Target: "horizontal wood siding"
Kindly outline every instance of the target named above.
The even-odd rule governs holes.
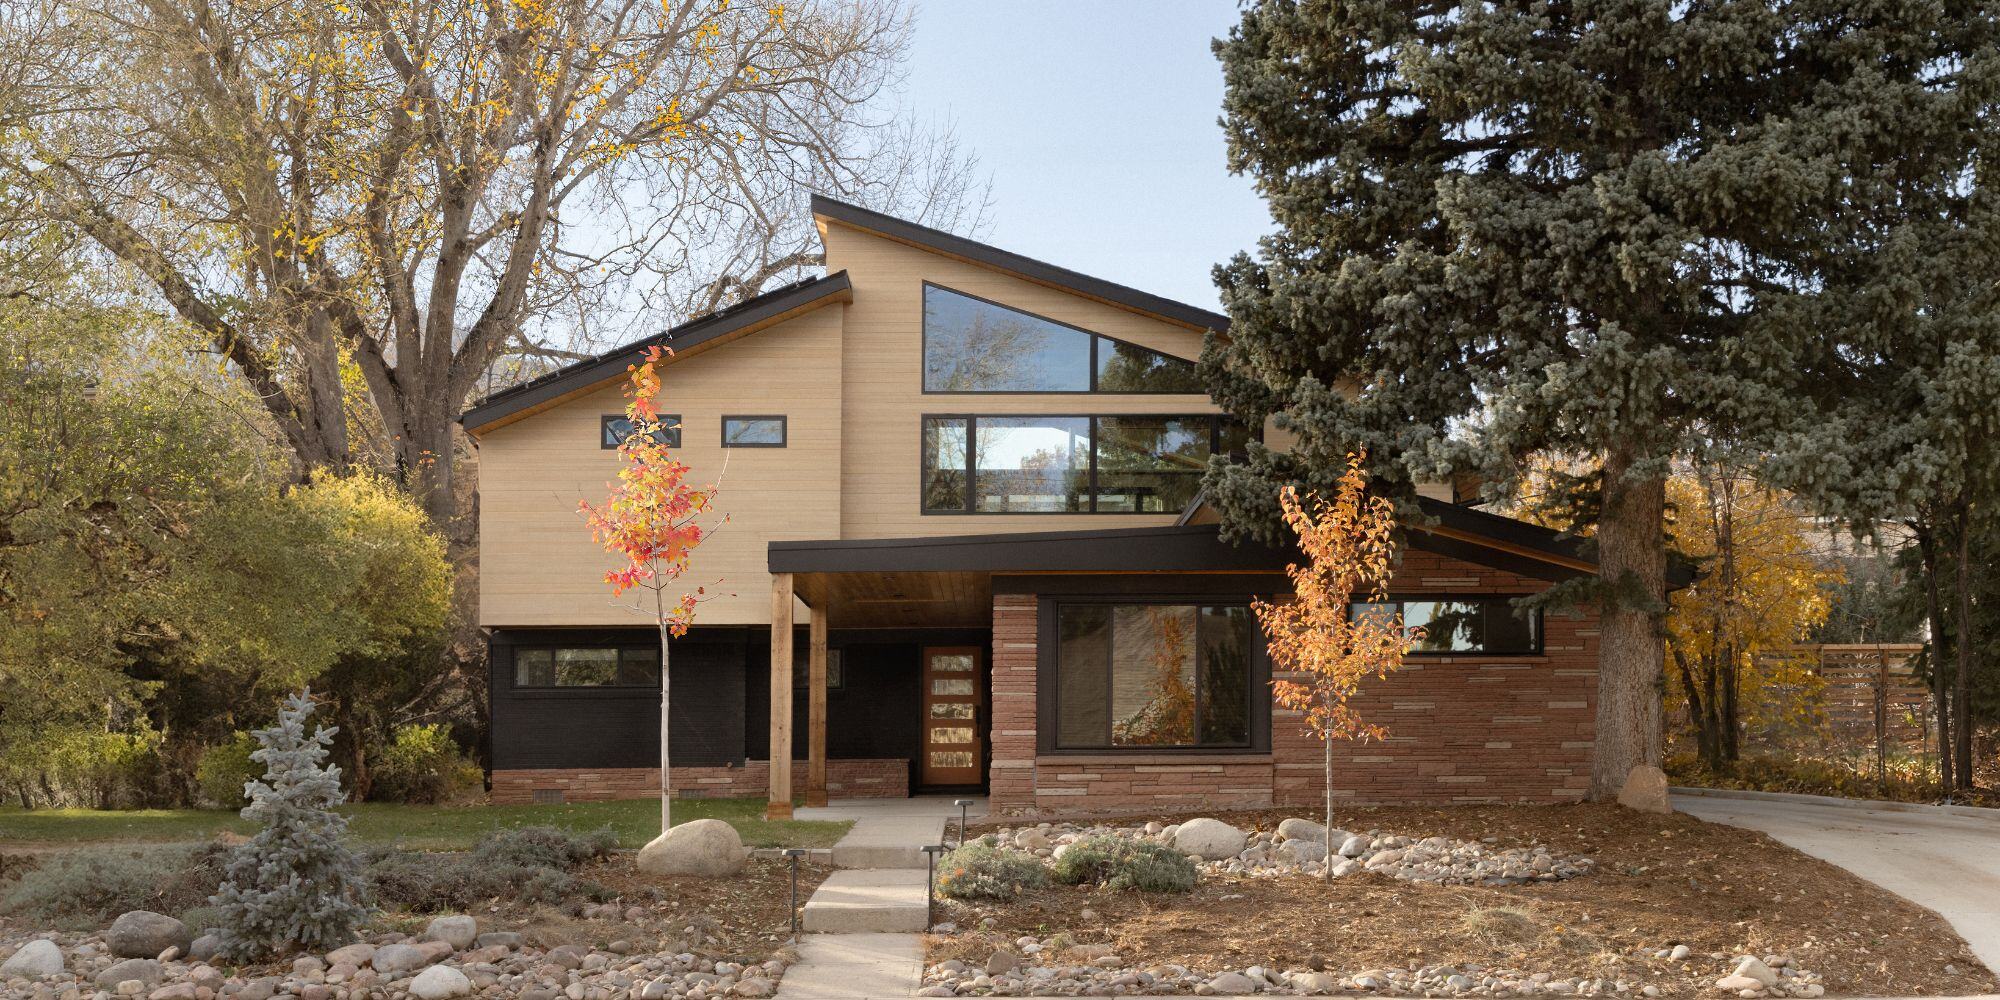
[[[927,395],[922,392],[922,288],[927,281],[1182,358],[1198,358],[1202,333],[834,223],[822,228],[829,270],[847,269],[854,284],[854,301],[845,307],[843,423],[850,459],[842,468],[842,539],[1169,525],[1178,513],[1153,515],[1024,514],[1014,515],[923,515],[919,500],[920,419],[925,413],[1042,414],[1170,414],[1219,412],[1207,395],[975,394]]]
[[[698,611],[707,624],[767,624],[771,597],[765,549],[770,540],[835,538],[839,530],[839,472],[842,462],[840,361],[842,305],[834,304],[666,366],[660,409],[683,419],[682,446],[677,452],[697,483],[721,481],[718,505],[730,520],[696,552],[686,585],[706,587],[709,598]],[[601,577],[615,562],[596,545],[576,511],[579,500],[603,501],[618,469],[616,452],[600,448],[600,417],[624,410],[623,384],[613,385],[483,435],[479,440],[481,568],[480,621],[487,626],[605,625],[647,620],[617,605]],[[787,447],[724,449],[719,444],[723,414],[784,414],[788,419]]]

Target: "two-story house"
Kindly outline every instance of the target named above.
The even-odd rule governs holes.
[[[718,480],[729,523],[698,550],[689,580],[713,595],[671,655],[673,785],[681,796],[769,795],[773,814],[788,814],[793,800],[981,789],[1000,812],[1248,807],[1317,800],[1321,749],[1269,695],[1270,667],[1248,602],[1285,593],[1287,552],[1224,544],[1196,494],[1208,457],[1242,448],[1250,430],[1221,415],[1192,368],[1206,330],[1227,331],[1227,317],[824,198],[814,202],[827,273],[489,397],[461,418],[480,448],[481,621],[490,636],[492,795],[497,802],[583,800],[657,793],[659,655],[653,630],[611,598],[601,576],[612,565],[575,514],[579,499],[600,499],[615,474],[627,367],[654,343],[672,347],[660,407],[679,422],[676,445],[698,481]],[[1595,568],[1576,547],[1546,530],[1451,503],[1445,496],[1425,501],[1433,522],[1410,530],[1391,596],[1429,634],[1402,673],[1368,690],[1363,710],[1390,729],[1388,741],[1337,748],[1338,791],[1363,802],[1559,802],[1583,795],[1592,743],[1597,661],[1594,617],[1516,612],[1508,601]]]

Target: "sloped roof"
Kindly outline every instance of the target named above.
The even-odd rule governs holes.
[[[1048,263],[962,237],[816,194],[811,200],[811,211],[816,216],[947,256],[999,270],[1033,281],[1143,314],[1201,330],[1227,331],[1230,321],[1228,316]]]
[[[563,367],[538,378],[489,395],[458,417],[465,429],[474,432],[519,418],[621,376],[654,346],[667,346],[682,355],[729,337],[766,327],[826,304],[851,299],[851,284],[845,271],[805,280],[761,294],[731,307]]]

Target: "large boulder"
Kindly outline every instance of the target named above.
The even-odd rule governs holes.
[[[1618,802],[1621,806],[1643,812],[1665,814],[1673,812],[1668,796],[1668,778],[1660,768],[1648,765],[1639,765],[1631,769],[1618,796]]]
[[[1173,847],[1182,853],[1197,856],[1205,860],[1221,860],[1234,857],[1243,850],[1247,839],[1245,832],[1217,819],[1202,817],[1183,822],[1175,832]]]
[[[464,915],[446,915],[434,918],[430,921],[423,936],[427,940],[449,943],[454,950],[465,950],[473,944],[479,934],[475,917]]]
[[[192,944],[194,935],[183,921],[153,911],[135,910],[119,915],[105,934],[105,943],[115,956],[129,958],[149,958],[157,956],[170,947],[177,947],[184,955]]]
[[[1310,841],[1324,844],[1328,842],[1327,829],[1319,823],[1301,818],[1287,818],[1279,824],[1276,831],[1278,835],[1288,841]]]
[[[748,856],[736,831],[728,823],[715,819],[699,819],[675,826],[643,847],[637,857],[637,868],[648,873],[723,877],[737,874],[744,866]]]
[[[459,970],[447,965],[433,965],[415,977],[408,986],[410,994],[423,1000],[446,1000],[467,995],[472,992],[472,982]]]
[[[64,970],[64,958],[59,946],[45,938],[27,942],[0,966],[0,982],[15,978],[37,980],[57,975]]]

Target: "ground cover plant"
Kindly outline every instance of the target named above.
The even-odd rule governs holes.
[[[1173,963],[1207,971],[1322,968],[1343,974],[1420,965],[1471,964],[1549,972],[1557,979],[1655,984],[1672,995],[1709,995],[1736,955],[1780,955],[1820,976],[1829,995],[1964,995],[1993,991],[1996,982],[1941,917],[1848,873],[1792,850],[1760,834],[1676,815],[1658,816],[1594,804],[1561,807],[1345,808],[1335,814],[1340,828],[1491,842],[1498,847],[1545,845],[1556,855],[1591,857],[1597,870],[1587,877],[1509,885],[1432,885],[1362,871],[1325,883],[1309,875],[1251,877],[1206,871],[1186,895],[1119,892],[1088,884],[1031,887],[1011,901],[947,902],[941,917],[959,930],[927,939],[929,963],[957,960],[983,968],[998,950],[1014,951],[1024,964],[1077,965],[1085,959],[1074,947],[1118,957],[1119,968],[1139,970]],[[1214,815],[1245,830],[1273,830],[1289,812],[1261,811]],[[1021,939],[1056,940],[1055,954],[1019,955]],[[1163,814],[1129,818],[1171,824],[1190,817]],[[1677,945],[1690,949],[1685,959],[1654,958]]]
[[[1191,891],[1199,876],[1198,869],[1188,857],[1163,844],[1108,836],[1096,836],[1077,843],[1055,860],[1052,867],[1055,881],[1067,885],[1101,885],[1111,889],[1183,893]]]
[[[998,850],[986,844],[973,842],[964,844],[941,856],[937,863],[937,892],[949,898],[964,900],[1010,900],[1018,897],[1025,891],[1042,887],[1048,883],[1048,868],[1035,858]]]

